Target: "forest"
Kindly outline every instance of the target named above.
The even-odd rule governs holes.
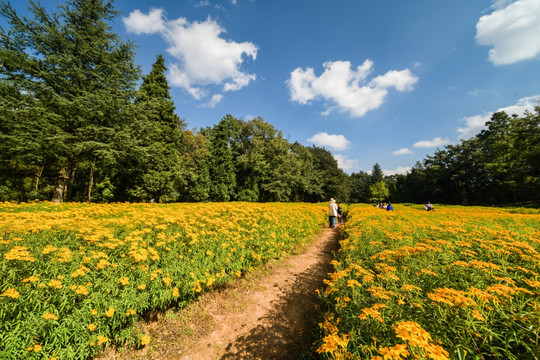
[[[249,120],[238,119],[228,113],[212,127],[189,130],[185,121],[180,117],[170,94],[164,58],[158,54],[150,72],[144,75],[134,60],[136,44],[122,41],[110,24],[118,15],[111,1],[72,0],[59,7],[56,13],[49,13],[37,3],[30,2],[31,19],[19,16],[9,3],[0,1],[0,14],[10,26],[0,27],[0,201],[25,201],[38,200],[90,202],[195,202],[218,201],[283,202],[325,202],[331,197],[343,202],[354,203],[380,201],[482,205],[538,204],[540,200],[540,106],[522,116],[500,112],[494,114],[484,130],[472,138],[444,147],[414,166],[408,174],[385,176],[379,164],[374,164],[372,171],[348,174],[341,170],[331,152],[324,148],[289,142],[278,129],[260,117]]]

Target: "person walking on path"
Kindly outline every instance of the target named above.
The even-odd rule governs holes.
[[[329,219],[329,226],[330,228],[334,228],[337,215],[337,206],[335,201],[332,197],[329,202],[329,209],[328,213]]]
[[[343,209],[342,208],[341,203],[338,203],[337,208],[337,214],[338,224],[341,225],[342,223],[342,213]]]

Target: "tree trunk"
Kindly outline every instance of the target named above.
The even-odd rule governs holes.
[[[44,170],[44,165],[39,167],[38,166],[36,173],[34,187],[34,189],[37,193],[39,186],[39,182],[41,177]]]
[[[91,196],[94,178],[94,169],[95,167],[96,159],[94,158],[90,168],[89,182],[88,185],[88,202],[91,202]]]
[[[65,166],[61,168],[58,174],[58,178],[56,187],[53,193],[52,202],[56,204],[62,203],[64,201],[67,188],[68,172],[67,165],[65,165]]]
[[[66,183],[66,190],[64,194],[64,201],[70,201],[73,189],[73,185],[75,181],[75,177],[77,169],[77,167],[75,166],[71,166],[69,167],[73,169],[72,170],[67,182]]]

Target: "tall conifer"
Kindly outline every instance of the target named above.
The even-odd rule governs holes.
[[[94,184],[100,185],[106,200],[111,199],[113,189],[110,180],[119,170],[116,164],[132,145],[128,127],[134,116],[133,101],[135,85],[139,78],[139,70],[133,63],[134,51],[133,44],[122,42],[112,30],[109,23],[117,14],[112,1],[96,0],[71,0],[58,7],[58,12],[50,14],[38,3],[30,1],[31,19],[19,17],[9,3],[0,2],[0,14],[7,19],[10,29],[0,31],[0,57],[3,65],[0,74],[0,87],[1,95],[0,111],[8,116],[2,119],[2,136],[10,141],[31,138],[32,146],[26,146],[27,152],[34,156],[20,156],[21,152],[14,146],[14,152],[3,155],[22,167],[29,166],[50,179],[53,200],[59,202],[69,199],[74,188],[78,191],[80,200],[92,200]]]
[[[179,187],[182,181],[181,153],[184,149],[182,143],[182,132],[186,125],[175,113],[175,106],[169,91],[170,87],[165,76],[166,68],[163,56],[159,55],[149,74],[144,76],[142,85],[138,93],[136,102],[142,118],[140,140],[141,151],[142,157],[134,186],[131,190],[132,197],[140,199],[154,199],[167,201],[176,200],[179,196]]]

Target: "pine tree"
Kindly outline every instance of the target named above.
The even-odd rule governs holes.
[[[182,134],[186,124],[175,114],[175,106],[169,91],[170,87],[165,76],[166,68],[163,56],[159,55],[149,74],[145,76],[137,97],[136,103],[141,114],[139,151],[142,156],[139,164],[139,168],[135,176],[134,184],[130,191],[133,198],[140,199],[149,199],[153,198],[157,200],[170,201],[177,200],[179,196],[179,187],[182,182],[181,152],[183,151]]]
[[[34,19],[20,18],[9,3],[0,2],[0,15],[6,18],[10,26],[8,31],[0,30],[0,57],[3,65],[0,76],[2,96],[0,111],[8,116],[2,120],[3,137],[11,141],[24,141],[27,137],[32,139],[30,144],[25,145],[27,156],[21,156],[22,150],[13,146],[14,151],[3,155],[19,168],[36,169],[36,174],[48,178],[53,200],[59,202],[70,199],[75,188],[81,200],[92,200],[94,184],[99,184],[110,193],[114,186],[105,186],[120,170],[116,165],[133,145],[128,126],[135,114],[133,103],[135,85],[139,78],[139,70],[133,63],[134,44],[122,42],[111,30],[110,22],[118,14],[110,1],[88,0],[71,0],[58,7],[58,13],[49,14],[39,3],[30,2],[30,10]]]
[[[234,200],[236,193],[236,182],[235,167],[233,161],[233,154],[230,145],[231,134],[232,132],[231,126],[237,120],[230,115],[226,115],[222,120],[209,131],[206,132],[211,142],[210,151],[211,155],[210,162],[210,178],[211,182],[210,193],[210,200],[215,201],[225,201]]]

